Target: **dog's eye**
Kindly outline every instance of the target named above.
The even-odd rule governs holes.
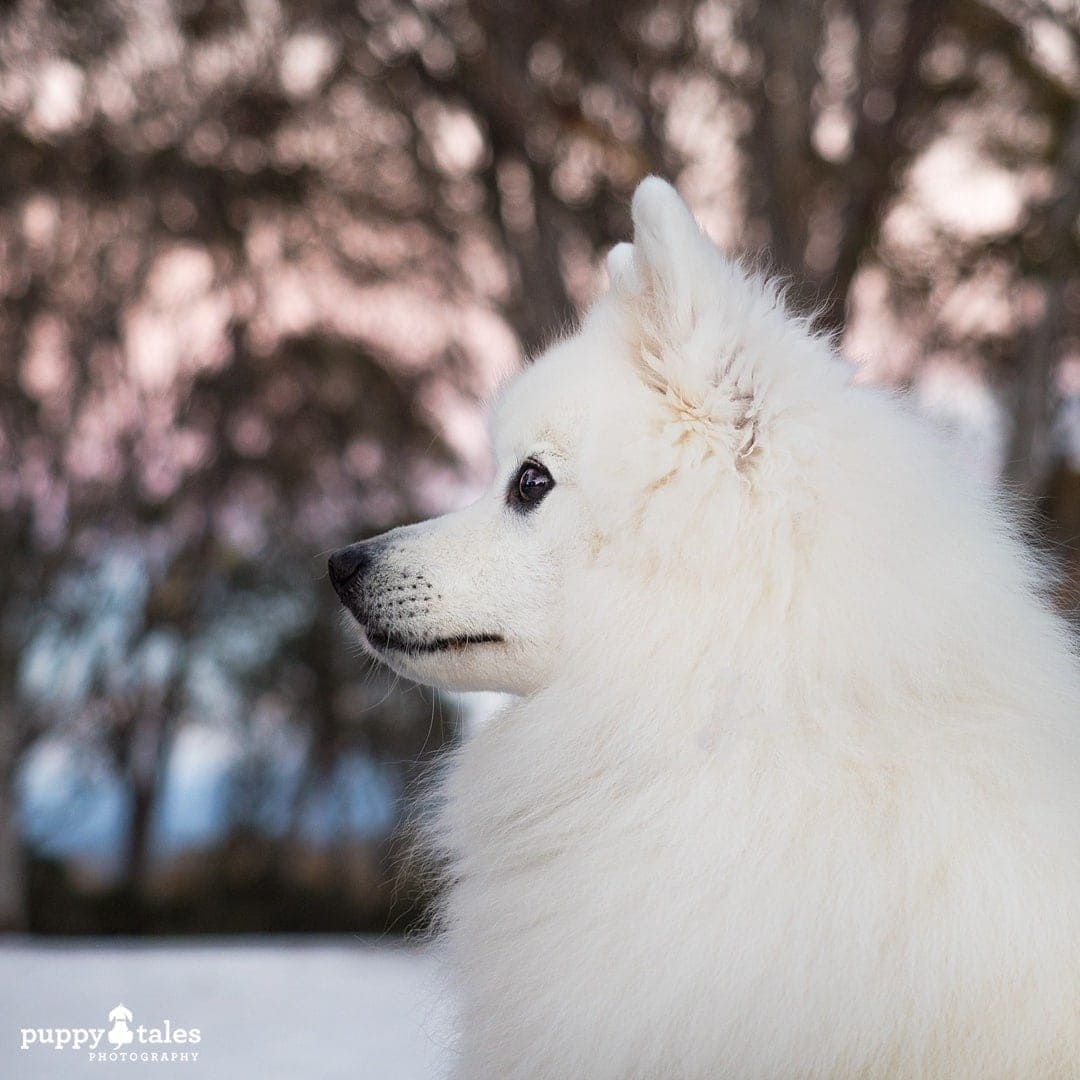
[[[538,462],[526,460],[520,467],[510,486],[508,493],[508,502],[523,510],[531,510],[538,505],[554,486],[554,480],[548,470]]]

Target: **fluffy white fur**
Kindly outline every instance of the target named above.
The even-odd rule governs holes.
[[[784,305],[774,286],[746,275],[712,246],[669,185],[649,178],[633,198],[634,245],[619,245],[609,259],[612,283],[576,336],[552,348],[507,390],[494,424],[499,476],[490,494],[466,511],[382,537],[353,607],[371,637],[373,624],[414,641],[498,633],[505,641],[429,651],[378,649],[401,673],[444,687],[505,689],[519,696],[498,718],[472,736],[449,762],[434,832],[452,879],[443,922],[463,1008],[458,1073],[467,1080],[852,1077],[1031,1078],[1080,1076],[1080,676],[1069,633],[1039,593],[1039,567],[1014,537],[993,493],[970,483],[924,424],[885,392],[851,384],[849,368]],[[506,506],[505,489],[526,456],[550,468],[556,488],[528,515]]]

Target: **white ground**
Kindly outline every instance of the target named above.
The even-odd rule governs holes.
[[[28,1080],[165,1076],[195,1080],[425,1080],[445,1074],[450,1016],[432,951],[390,940],[377,942],[348,938],[208,939],[157,943],[110,939],[79,939],[66,944],[0,937],[0,1077]],[[131,1010],[134,1042],[123,1051],[198,1050],[198,1061],[91,1061],[87,1051],[33,1046],[22,1052],[21,1028],[112,1028],[107,1015],[119,1003]],[[159,1028],[167,1018],[174,1027],[201,1029],[199,1046],[156,1046],[137,1042],[136,1027]],[[105,1035],[98,1050],[112,1050]]]

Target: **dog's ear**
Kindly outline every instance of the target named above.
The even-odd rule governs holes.
[[[651,176],[640,183],[633,197],[631,211],[634,230],[633,261],[636,278],[653,317],[665,323],[667,331],[676,337],[692,329],[696,296],[709,281],[709,271],[714,270],[718,252],[699,227],[687,206],[672,186],[660,178]]]
[[[617,294],[627,294],[633,292],[636,287],[636,279],[634,269],[634,249],[631,243],[623,242],[615,245],[608,254],[606,261],[606,266],[612,290]]]
[[[755,450],[759,404],[754,359],[764,350],[749,347],[748,329],[769,322],[776,300],[759,287],[755,290],[737,264],[724,257],[703,232],[676,191],[660,178],[650,177],[640,183],[632,201],[633,243],[616,245],[607,259],[612,292],[633,362],[644,383],[662,395],[674,422],[712,448],[727,447],[725,456],[741,468]]]
[[[608,255],[607,265],[613,293],[632,341],[633,356],[645,381],[661,391],[701,379],[706,371],[689,372],[685,347],[692,338],[700,318],[713,307],[719,276],[724,272],[725,260],[700,228],[691,213],[673,187],[657,177],[648,177],[639,184],[632,201],[633,244],[618,244]]]

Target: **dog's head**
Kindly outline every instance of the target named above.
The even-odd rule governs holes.
[[[490,490],[466,509],[346,547],[330,556],[330,578],[341,600],[360,624],[366,646],[403,675],[447,689],[494,689],[525,694],[543,684],[561,657],[561,627],[576,598],[566,596],[567,581],[584,568],[594,516],[582,477],[583,451],[598,394],[610,403],[613,387],[581,351],[589,333],[559,346],[518,378],[506,391],[497,409],[492,432],[497,471]]]
[[[487,495],[465,510],[344,548],[330,557],[330,576],[337,593],[359,624],[367,647],[405,676],[448,689],[492,689],[525,694],[545,685],[575,650],[605,636],[615,641],[640,617],[623,601],[646,584],[699,601],[701,589],[722,567],[724,545],[736,526],[749,477],[768,470],[770,409],[762,390],[775,376],[774,353],[818,347],[802,325],[785,314],[773,290],[749,279],[712,246],[672,188],[652,178],[640,186],[633,202],[635,243],[619,245],[608,258],[612,289],[591,311],[577,335],[552,347],[509,386],[496,411],[493,433],[497,477]]]

